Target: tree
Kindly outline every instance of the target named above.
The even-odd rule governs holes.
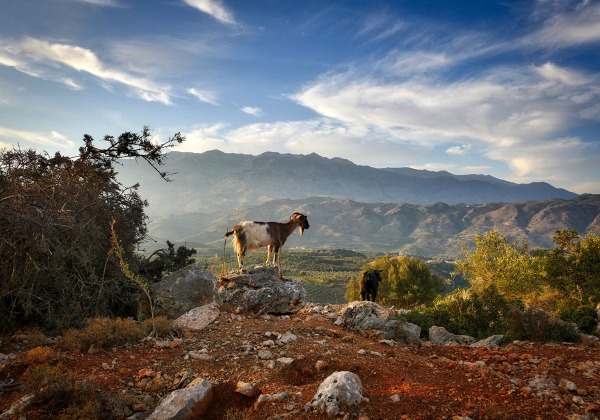
[[[78,158],[69,158],[57,153],[53,156],[33,150],[0,150],[0,274],[0,330],[27,323],[39,323],[45,330],[60,330],[66,327],[81,325],[87,317],[105,315],[132,315],[135,310],[135,286],[125,279],[114,256],[110,258],[111,240],[110,222],[115,218],[115,227],[126,258],[133,256],[137,245],[146,235],[145,202],[138,195],[137,186],[125,187],[118,183],[114,166],[121,157],[143,158],[155,165],[160,165],[165,150],[185,139],[178,133],[165,142],[153,146],[149,129],[145,126],[141,135],[125,133],[116,140],[109,136],[104,138],[110,145],[106,148],[96,148],[92,137],[86,135]]]
[[[581,305],[594,307],[600,303],[600,237],[589,233],[582,240],[575,229],[557,231],[553,239],[557,247],[551,250],[546,257],[546,267],[550,285],[566,294]]]
[[[492,286],[496,288],[500,294],[508,298],[522,298],[531,293],[538,292],[544,283],[543,257],[530,254],[527,243],[520,246],[516,243],[510,244],[505,236],[501,235],[495,230],[482,234],[477,234],[474,240],[476,248],[472,251],[468,244],[462,243],[462,259],[456,260],[456,272],[462,274],[476,292],[480,293],[487,288]]]
[[[155,251],[141,262],[140,269],[141,274],[153,282],[160,281],[165,273],[170,273],[185,267],[195,262],[195,260],[189,257],[197,253],[195,249],[190,249],[185,246],[180,246],[175,250],[174,244],[167,240],[167,249],[160,249]]]
[[[385,305],[403,308],[408,308],[422,304],[429,304],[436,298],[443,288],[441,280],[432,275],[426,263],[418,258],[405,256],[395,257],[384,256],[369,263],[364,269],[369,270],[375,269],[382,270],[382,280],[378,292],[378,302]],[[357,277],[349,282],[345,296],[348,301],[360,300],[360,282],[362,278],[362,273]]]

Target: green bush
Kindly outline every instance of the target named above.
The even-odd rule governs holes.
[[[575,324],[567,322],[553,316],[547,312],[536,308],[521,309],[519,308],[513,308],[509,313],[507,320],[507,335],[510,340],[526,340],[540,342],[554,341],[557,342],[575,342],[579,341],[577,330]]]
[[[577,323],[577,325],[580,331],[587,334],[591,334],[595,331],[597,324],[597,320],[594,318],[590,316],[583,316]]]
[[[411,311],[399,317],[422,327],[424,336],[432,325],[442,326],[452,333],[468,335],[478,338],[485,338],[492,335],[504,334],[506,330],[506,321],[511,308],[519,303],[505,299],[494,287],[488,287],[479,293],[466,289],[458,290],[436,301],[433,306]]]

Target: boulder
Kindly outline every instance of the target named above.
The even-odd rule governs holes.
[[[258,267],[241,272],[229,274],[221,278],[218,291],[219,297],[222,302],[222,309],[240,313],[269,314],[286,314],[298,312],[304,305],[307,294],[305,289],[295,280],[282,280],[278,278],[277,267]]]
[[[188,420],[202,418],[208,408],[212,402],[214,396],[212,384],[205,379],[200,378],[193,381],[187,388],[174,391],[166,397],[147,419],[150,420]]]
[[[470,345],[472,347],[485,347],[492,348],[499,347],[504,337],[503,335],[494,335],[489,337],[488,337]]]
[[[470,345],[475,343],[477,341],[474,337],[463,335],[456,335],[447,331],[444,327],[433,326],[429,328],[429,339],[432,344],[440,345],[444,345],[453,343]]]
[[[192,264],[166,276],[164,279],[159,282],[152,284],[150,288],[154,299],[157,314],[162,314],[171,319],[175,319],[194,308],[208,304],[217,302],[218,297],[217,280],[210,272],[202,269],[196,264]]]
[[[421,344],[420,336],[421,328],[404,320],[397,318],[395,312],[389,309],[383,307],[374,302],[362,301],[356,301],[350,303],[344,307],[335,323],[344,328],[357,330],[361,334],[374,337],[380,339],[389,339],[405,345],[418,346]]]
[[[363,387],[360,379],[356,374],[346,371],[337,371],[332,374],[323,381],[312,399],[304,407],[304,412],[313,412],[326,414],[330,417],[332,416],[343,415],[361,404],[365,399],[363,395]]]
[[[197,331],[203,330],[207,326],[219,317],[220,313],[216,303],[213,303],[195,308],[178,317],[173,323],[174,326],[188,330]]]

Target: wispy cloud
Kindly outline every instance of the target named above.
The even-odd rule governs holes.
[[[93,5],[105,7],[123,7],[119,2],[118,0],[69,0],[75,2],[91,4]]]
[[[187,92],[195,97],[202,102],[214,105],[218,105],[217,96],[214,92],[210,91],[193,88],[188,88]]]
[[[0,139],[6,139],[11,144],[25,143],[29,147],[36,145],[45,146],[56,147],[60,149],[67,148],[73,148],[75,143],[67,138],[67,137],[55,131],[45,133],[17,130],[0,126]]]
[[[553,48],[592,43],[600,41],[600,3],[584,1],[579,3],[579,7],[571,8],[569,2],[561,2],[562,6],[570,7],[566,10],[562,10],[549,16],[544,15],[544,20],[540,29],[527,36],[523,40],[523,44]],[[551,10],[548,6],[547,2],[540,2],[540,8],[537,12],[541,9]]]
[[[31,76],[60,82],[71,88],[81,89],[81,84],[73,79],[78,74],[65,74],[69,69],[89,74],[105,82],[111,83],[115,82],[126,86],[133,91],[135,95],[146,101],[159,102],[167,105],[171,104],[171,97],[170,88],[156,83],[150,80],[116,68],[112,68],[104,64],[93,51],[78,46],[61,43],[53,43],[43,40],[32,38],[25,38],[14,43],[0,41],[0,64],[12,67]]]
[[[210,15],[216,19],[224,23],[229,24],[234,24],[236,23],[232,13],[218,0],[183,0],[186,4],[203,12]]]
[[[259,115],[260,117],[263,113],[262,109],[258,107],[255,107],[245,106],[241,108],[241,111],[247,114],[258,117]]]

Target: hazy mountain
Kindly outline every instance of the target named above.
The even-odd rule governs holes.
[[[456,256],[461,240],[471,240],[475,233],[497,229],[511,239],[526,240],[534,247],[551,247],[555,230],[574,228],[583,234],[591,232],[600,234],[600,196],[581,196],[545,183],[518,184],[483,175],[462,175],[405,168],[376,168],[361,166],[340,158],[328,159],[315,154],[303,155],[264,153],[258,156],[212,151],[200,154],[169,152],[163,170],[176,173],[169,183],[163,182],[152,168],[144,162],[126,161],[120,169],[119,179],[127,186],[140,182],[140,195],[151,203],[147,211],[151,218],[148,231],[161,247],[166,241],[187,242],[188,246],[222,246],[223,234],[239,220],[286,221],[292,212],[301,211],[308,214],[311,227],[302,238],[294,234],[285,246],[323,247],[379,250],[434,256]]]
[[[289,238],[286,247],[320,248],[324,247],[411,253],[424,256],[457,257],[461,241],[471,242],[476,233],[497,229],[511,240],[528,241],[532,248],[548,248],[553,246],[552,239],[556,230],[573,228],[583,235],[590,233],[600,235],[600,195],[584,195],[571,200],[556,199],[503,204],[499,203],[476,205],[451,205],[440,203],[431,205],[366,203],[322,197],[297,200],[278,200],[225,213],[219,212],[204,214],[199,213],[155,217],[149,225],[150,233],[159,245],[163,246],[166,239],[186,242],[188,246],[208,245],[219,247],[223,245],[223,234],[237,222],[241,220],[286,221],[292,212],[299,211],[308,214],[310,229],[301,237],[296,233]]]
[[[126,161],[119,170],[119,178],[126,186],[140,182],[140,194],[151,203],[147,213],[153,215],[221,212],[281,199],[300,199],[308,197],[329,197],[368,203],[390,203],[433,204],[439,202],[450,204],[467,203],[509,202],[555,198],[571,199],[577,195],[544,183],[517,184],[482,175],[454,175],[444,171],[436,172],[403,168],[387,168],[381,169],[357,165],[347,160],[339,158],[328,159],[315,154],[305,155],[282,154],[269,152],[257,156],[240,154],[227,154],[216,150],[199,154],[172,152],[168,154],[164,168],[168,172],[176,172],[169,184],[161,181],[153,169],[144,162]]]

